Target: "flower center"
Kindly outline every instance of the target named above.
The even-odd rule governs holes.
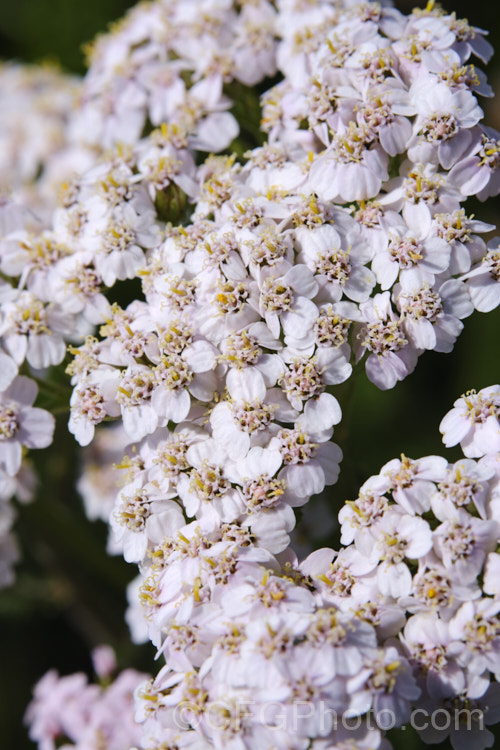
[[[362,341],[362,346],[366,347],[369,351],[379,356],[383,356],[390,352],[395,352],[400,350],[408,343],[397,321],[390,321],[386,322],[380,321],[375,323],[368,323],[363,330],[365,337]]]
[[[18,415],[14,404],[7,404],[0,407],[0,440],[7,440],[13,437],[19,428]]]

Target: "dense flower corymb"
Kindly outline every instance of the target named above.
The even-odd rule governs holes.
[[[12,202],[2,204],[0,345],[2,429],[0,463],[2,483],[21,485],[23,447],[42,447],[52,440],[53,418],[33,405],[37,386],[22,373],[61,365],[70,341],[70,430],[81,445],[103,445],[116,434],[122,456],[113,456],[121,486],[98,493],[84,474],[80,484],[92,513],[107,519],[113,533],[109,547],[140,567],[127,617],[136,640],[151,639],[163,666],[153,678],[122,678],[103,691],[78,677],[58,679],[52,672],[40,684],[29,714],[34,739],[50,750],[64,732],[73,747],[140,745],[143,750],[171,747],[321,750],[386,747],[387,711],[400,727],[416,707],[491,704],[500,670],[497,590],[499,386],[464,395],[440,424],[446,445],[461,444],[466,457],[452,464],[438,456],[393,459],[362,485],[359,496],[340,510],[341,550],[319,549],[300,562],[290,548],[291,535],[310,498],[337,481],[343,450],[335,443],[342,414],[339,388],[359,365],[379,388],[390,389],[412,372],[424,351],[450,352],[472,310],[491,310],[500,303],[497,242],[481,239],[492,227],[468,215],[462,203],[474,192],[481,198],[499,192],[499,134],[483,125],[478,97],[492,93],[471,57],[486,61],[492,52],[482,32],[430,3],[406,16],[385,4],[286,0],[248,2],[155,0],[135,8],[92,48],[90,68],[68,130],[69,143],[91,159],[64,187],[50,226],[41,226]],[[117,705],[130,715],[131,682],[135,683],[136,722],[119,727],[108,704],[117,689]],[[333,712],[359,720],[355,735],[333,721]],[[268,86],[274,84],[262,97],[261,133],[254,85]],[[487,730],[477,732],[478,748],[488,744]],[[458,731],[451,735],[456,750],[465,736]],[[122,425],[103,439],[110,420]],[[7,562],[16,555],[6,534]],[[49,694],[62,695],[56,707]]]

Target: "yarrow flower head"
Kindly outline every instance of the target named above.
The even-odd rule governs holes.
[[[74,747],[138,745],[147,750],[173,747],[323,749],[351,747],[354,738],[332,721],[334,713],[359,719],[355,746],[384,749],[387,711],[401,727],[416,706],[487,703],[500,673],[497,568],[500,433],[498,385],[464,395],[440,424],[447,447],[460,443],[466,458],[452,464],[438,456],[390,460],[340,512],[341,550],[319,549],[300,562],[288,545],[308,501],[336,483],[343,451],[334,441],[342,415],[340,386],[360,367],[379,389],[390,389],[409,375],[426,349],[449,353],[472,310],[489,311],[500,303],[497,242],[481,239],[492,227],[468,215],[462,205],[474,192],[481,198],[500,192],[499,134],[483,125],[478,98],[491,90],[469,59],[487,60],[491,51],[482,32],[430,3],[407,16],[384,4],[311,1],[156,0],[138,6],[89,49],[90,67],[68,129],[70,145],[93,157],[66,182],[49,226],[40,226],[9,201],[0,217],[0,481],[19,481],[24,448],[43,448],[52,441],[53,417],[33,405],[38,388],[23,372],[39,375],[65,361],[72,388],[68,428],[79,443],[97,454],[97,477],[111,461],[120,486],[95,487],[87,470],[79,484],[90,514],[107,519],[111,530],[110,549],[140,567],[127,617],[137,640],[151,639],[163,664],[156,676],[118,679],[106,689],[50,673],[39,685],[28,718],[33,739],[48,749],[65,736]],[[119,727],[113,717],[129,710],[134,682],[137,723]],[[112,668],[103,651],[96,660],[103,675]],[[307,705],[309,714],[297,716],[297,705]],[[108,709],[116,688],[118,710]]]
[[[500,451],[500,386],[491,386],[478,391],[470,391],[456,401],[453,408],[443,419],[440,425],[440,429],[443,434],[443,440],[448,447],[459,443],[465,455],[471,458],[477,458],[489,453],[494,453]]]

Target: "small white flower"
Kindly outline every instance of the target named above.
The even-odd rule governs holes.
[[[393,499],[409,514],[422,514],[429,510],[431,505],[431,499],[436,490],[435,482],[444,479],[447,466],[447,460],[438,456],[429,456],[416,460],[410,459],[403,454],[400,459],[395,459],[389,462],[382,468],[379,476],[381,480],[376,485],[376,490],[383,491],[392,490]],[[374,481],[370,486],[374,488]]]
[[[366,372],[369,379],[381,389],[390,389],[399,381],[404,379],[415,367],[418,355],[417,351],[410,346],[403,329],[401,320],[392,309],[390,302],[390,292],[384,292],[365,302],[360,305],[360,310],[364,324],[357,326],[355,348],[357,360],[361,359],[365,352],[369,352],[366,364]]]
[[[477,393],[472,390],[454,402],[454,407],[442,420],[440,424],[440,430],[443,435],[443,441],[446,446],[450,447],[460,443],[462,450],[467,457],[473,458],[500,451],[500,386],[496,385],[482,389]]]
[[[488,242],[488,250],[482,259],[480,263],[462,277],[466,281],[471,297],[475,309],[481,312],[489,312],[497,308],[500,303],[500,250],[498,238]]]
[[[406,514],[399,508],[392,506],[385,513],[380,520],[376,521],[370,528],[370,534],[359,537],[356,541],[357,548],[368,557],[374,566],[380,562],[377,569],[377,583],[382,594],[396,598],[407,595],[411,592],[412,577],[408,566],[405,561],[419,559],[428,553],[432,546],[432,533],[428,523],[424,519]]]
[[[500,527],[496,521],[482,520],[470,515],[464,508],[447,507],[440,509],[443,521],[433,532],[433,544],[434,550],[453,579],[466,584],[475,580],[482,568],[487,554],[493,550],[499,535]]]
[[[148,547],[160,544],[165,537],[171,537],[186,523],[180,506],[169,498],[175,496],[175,490],[166,497],[150,486],[144,486],[139,479],[132,483],[124,487],[118,495],[114,510],[110,517],[110,526],[114,534],[116,545],[123,548],[123,556],[127,562],[141,562],[145,557]]]
[[[368,245],[363,244],[355,231],[354,221],[350,232],[344,240],[333,225],[325,225],[312,229],[301,228],[295,231],[301,247],[299,258],[313,271],[320,286],[319,294],[327,300],[335,302],[343,295],[356,302],[363,302],[368,298],[375,284],[374,274],[366,267],[366,263],[371,259],[372,253]],[[343,221],[347,223],[347,215]]]
[[[393,297],[401,315],[401,325],[411,344],[417,349],[431,349],[442,352],[450,352],[463,327],[461,320],[473,313],[473,306],[465,284],[455,279],[451,279],[435,287],[428,283],[406,276],[394,288]]]
[[[38,369],[58,364],[63,360],[66,352],[66,346],[63,336],[68,336],[74,333],[72,319],[59,305],[51,303],[45,304],[31,292],[19,291],[14,299],[7,301],[2,307],[0,322],[0,333],[3,337],[4,346],[15,362],[20,366],[25,358],[31,366]]]
[[[391,224],[388,234],[389,240],[387,248],[378,252],[372,262],[372,268],[383,291],[390,288],[398,277],[402,280],[406,277],[434,283],[435,276],[444,272],[449,268],[451,248],[445,240],[431,235],[431,224],[430,217],[423,221],[415,221],[415,217],[410,215],[407,222],[395,225]]]
[[[0,468],[12,477],[20,470],[22,455],[22,447],[39,449],[44,448],[51,444],[55,425],[54,417],[43,409],[31,407],[36,398],[38,389],[34,381],[24,376],[17,376],[8,388],[0,394]]]
[[[431,506],[436,517],[442,519],[449,516],[453,508],[458,507],[466,508],[472,503],[482,519],[487,518],[488,503],[490,488],[488,480],[494,476],[494,468],[478,463],[470,459],[462,459],[449,467],[437,485],[437,491],[431,496]]]

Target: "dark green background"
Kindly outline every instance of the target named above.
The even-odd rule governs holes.
[[[104,640],[115,644],[122,665],[154,670],[150,647],[132,648],[123,621],[125,583],[134,575],[134,567],[106,556],[104,524],[87,522],[72,486],[78,470],[78,449],[66,432],[64,416],[59,421],[55,445],[42,456],[34,456],[42,477],[40,494],[36,502],[20,510],[17,527],[23,542],[23,563],[19,566],[17,586],[0,594],[0,748],[22,750],[32,747],[22,725],[22,714],[30,698],[32,684],[51,666],[64,673],[80,670],[90,672],[89,649]],[[347,392],[342,399],[345,417],[336,435],[345,453],[341,480],[330,494],[332,507],[338,509],[344,500],[354,497],[359,484],[388,460],[403,452],[412,458],[438,452],[454,460],[458,451],[444,452],[438,430],[439,421],[457,397],[470,388],[478,389],[500,381],[499,333],[500,312],[483,315],[477,313],[465,322],[465,330],[451,355],[427,353],[420,360],[416,372],[390,392],[381,392],[362,377],[356,379],[347,406]],[[134,3],[117,0],[1,0],[0,5],[0,56],[24,61],[57,60],[69,71],[84,72],[81,46]],[[492,32],[490,40],[499,49],[500,5],[489,3],[444,3],[445,8]],[[470,207],[478,218],[500,224],[498,199]],[[486,122],[500,130],[500,99],[485,102]],[[400,733],[393,738],[395,746],[410,750],[421,745],[411,732]],[[488,70],[492,86],[500,93],[500,62],[495,57]],[[408,11],[415,3],[397,2],[398,7]]]

